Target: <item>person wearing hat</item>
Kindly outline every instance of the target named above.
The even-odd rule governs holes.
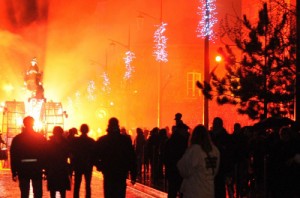
[[[30,116],[26,116],[23,120],[24,127],[22,128],[22,132],[14,137],[11,144],[10,153],[11,170],[12,176],[13,181],[19,181],[19,186],[21,193],[21,197],[24,198],[30,197],[29,196],[30,183],[32,183],[33,193],[35,198],[42,198],[42,177],[45,159],[46,143],[47,143],[46,138],[40,134],[34,131],[33,127],[34,125],[34,118]]]
[[[186,125],[185,125],[181,119],[182,118],[182,114],[180,113],[176,113],[174,119],[176,123],[172,128],[172,132],[171,136],[167,141],[165,147],[165,164],[166,178],[168,182],[168,198],[171,198],[182,197],[181,193],[180,192],[180,187],[183,180],[183,179],[179,173],[179,171],[177,167],[177,163],[179,160],[183,155],[188,146],[189,134],[188,129],[190,128]]]
[[[137,165],[135,152],[130,139],[120,133],[119,123],[118,119],[113,117],[109,119],[107,131],[107,135],[100,137],[96,142],[95,153],[96,161],[101,163],[97,165],[97,169],[103,173],[104,179],[103,186],[104,184],[104,198],[114,198],[116,197],[121,198],[126,198],[126,180],[129,172],[130,174],[131,183],[135,185],[137,173]]]
[[[184,134],[186,135],[190,134],[188,132],[190,128],[189,126],[185,124],[182,120],[182,115],[181,113],[177,113],[176,112],[175,117],[174,119],[176,124],[175,125],[176,127],[182,129],[188,133]]]

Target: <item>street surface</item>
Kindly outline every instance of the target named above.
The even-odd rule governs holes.
[[[10,169],[6,168],[0,168],[0,198],[16,198],[20,197],[20,193],[18,183],[13,181],[12,180]],[[165,193],[138,183],[132,186],[128,180],[128,184],[126,193],[126,197],[131,198],[166,198],[167,194]],[[99,198],[104,197],[103,192],[103,178],[101,173],[94,170],[92,180],[92,198]],[[43,198],[50,198],[50,193],[47,191],[46,182],[45,180],[43,183]],[[83,178],[83,182],[81,185],[80,197],[85,197],[85,192],[84,187],[85,183]],[[72,190],[67,192],[67,198],[72,198]],[[33,198],[32,192],[29,198]],[[61,197],[58,194],[57,197]]]

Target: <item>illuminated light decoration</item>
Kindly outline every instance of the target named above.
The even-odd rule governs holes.
[[[103,85],[102,90],[105,92],[109,93],[111,91],[110,84],[110,80],[108,75],[105,71],[102,76],[103,78]]]
[[[166,27],[167,23],[162,22],[158,27],[156,31],[154,33],[154,39],[155,47],[154,54],[158,62],[166,62],[168,61],[167,57],[168,55],[166,51],[167,45],[167,39],[165,35],[164,34],[166,30]]]
[[[124,75],[123,79],[126,80],[130,79],[132,76],[133,71],[134,73],[134,68],[131,64],[131,62],[132,62],[135,57],[136,59],[134,52],[133,52],[129,50],[129,52],[128,50],[125,54],[125,57],[123,58],[125,63],[126,71]]]
[[[96,89],[95,82],[91,80],[91,82],[90,80],[87,88],[88,96],[88,100],[93,101],[96,99],[95,92]]]
[[[197,26],[197,30],[196,30],[198,39],[199,38],[204,38],[207,36],[209,36],[211,40],[215,40],[214,39],[216,35],[214,34],[213,27],[217,22],[218,21],[216,17],[217,12],[216,11],[216,7],[215,0],[200,0],[200,5],[202,6],[198,6],[198,10],[200,11],[196,12],[201,16],[201,20],[199,22]]]

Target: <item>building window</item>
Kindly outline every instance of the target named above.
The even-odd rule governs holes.
[[[188,72],[187,75],[187,96],[192,97],[197,97],[201,95],[201,90],[196,86],[196,82],[199,81],[201,82],[201,73],[197,72]]]

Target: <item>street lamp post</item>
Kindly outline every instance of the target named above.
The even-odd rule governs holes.
[[[154,37],[155,47],[154,54],[156,58],[156,61],[160,62],[159,63],[158,67],[157,82],[157,126],[161,128],[161,124],[162,110],[161,112],[162,96],[161,89],[162,89],[161,85],[162,69],[162,62],[167,62],[167,54],[165,49],[166,47],[166,42],[167,38],[164,35],[166,23],[163,22],[162,17],[162,7],[163,3],[162,0],[160,2],[160,15],[159,20],[160,24],[159,24],[157,29],[154,33]],[[139,13],[146,16],[147,16],[156,20],[158,19],[146,13],[142,12]],[[141,17],[140,15],[139,18]]]
[[[208,83],[209,83],[210,76],[209,72],[210,68],[209,53],[209,43],[210,37],[208,33],[206,33],[204,43],[204,81]],[[209,105],[208,98],[204,97],[204,106],[203,115],[204,119],[203,120],[204,125],[208,130],[209,122]],[[205,3],[206,3],[205,8],[206,8],[205,15],[205,28],[208,28],[209,26],[210,21],[209,19],[210,15],[208,5],[208,0],[206,0]]]

